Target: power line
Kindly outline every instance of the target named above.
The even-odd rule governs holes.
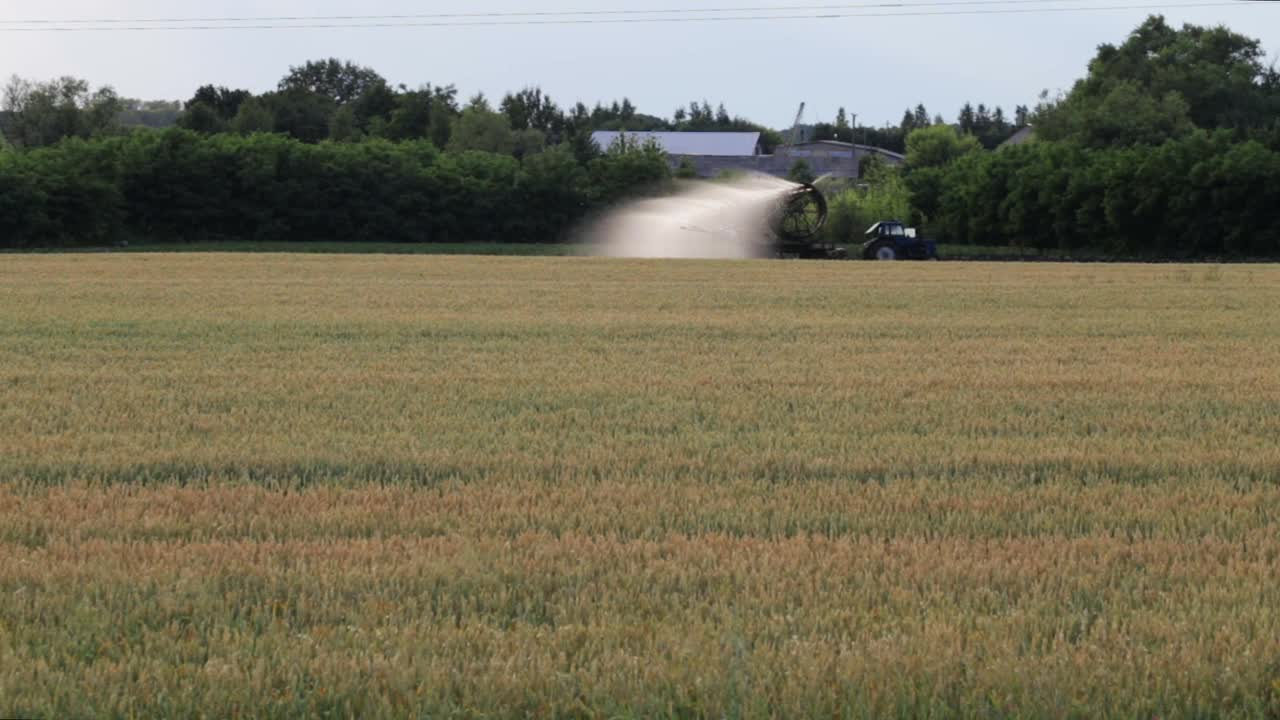
[[[434,19],[447,20],[486,18],[524,18],[716,14],[756,12],[798,12],[861,9],[900,9],[957,6],[1011,5],[1083,2],[1090,0],[937,0],[926,2],[869,2],[842,4],[715,7],[705,8],[631,9],[566,11],[435,13],[356,15],[263,16],[223,17],[57,19],[46,18],[32,19],[0,19],[0,25],[42,25],[110,24],[215,23],[333,21]]]
[[[1219,0],[1210,2],[1072,7],[1005,7],[997,9],[914,11],[902,12],[794,14],[784,15],[724,15],[704,17],[638,17],[610,18],[590,17],[558,19],[514,19],[517,15],[491,15],[482,17],[513,18],[470,21],[397,22],[280,24],[255,18],[202,20],[176,19],[170,22],[259,22],[264,24],[184,25],[123,25],[129,22],[167,22],[160,20],[112,20],[112,25],[77,25],[73,26],[44,24],[32,27],[0,27],[0,33],[196,31],[332,29],[462,28],[471,27],[520,27],[588,25],[707,23],[783,20],[841,19],[1033,14],[1138,10],[1169,10],[1220,7],[1265,7],[1271,3],[1252,0]],[[742,8],[742,11],[763,11],[763,8]],[[378,16],[348,16],[356,19],[373,18]],[[1045,0],[1056,2],[1074,2],[1082,0]],[[895,7],[921,7],[917,5],[899,4]],[[846,7],[879,7],[883,5],[863,5]],[[1015,0],[1019,2],[1034,2],[1039,0]],[[316,16],[315,20],[325,20],[324,16]],[[6,21],[34,23],[38,21]],[[597,11],[619,13],[624,11]],[[965,5],[978,3],[954,3]]]

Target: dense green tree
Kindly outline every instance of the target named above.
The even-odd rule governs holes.
[[[385,137],[395,140],[421,139],[430,137],[434,107],[434,98],[429,88],[420,90],[403,92],[398,96],[396,105],[383,132]]]
[[[928,111],[923,103],[916,105],[913,114],[914,124],[915,128],[921,128],[928,127],[932,124]]]
[[[441,87],[436,87],[432,90],[433,96],[433,103],[431,111],[431,125],[430,138],[436,147],[442,148],[447,147],[451,139],[454,125],[460,117],[460,113],[457,103],[457,89],[452,85]]]
[[[278,89],[283,92],[303,91],[325,97],[335,105],[339,106],[359,101],[369,91],[379,92],[388,85],[386,80],[372,69],[334,58],[324,60],[309,61],[303,65],[291,67],[289,73],[280,81]]]
[[[1010,155],[1002,153],[971,152],[957,158],[945,167],[931,169],[942,174],[941,191],[936,200],[922,194],[921,179],[913,172],[910,184],[915,205],[928,219],[930,228],[945,237],[959,242],[988,245],[1001,244],[1004,239],[999,208],[1009,189]],[[956,182],[956,178],[968,178],[969,182]],[[931,171],[922,172],[924,178],[930,177]]]
[[[625,98],[621,102],[615,101],[608,106],[597,104],[591,111],[589,117],[590,128],[594,130],[635,131],[658,131],[675,129],[666,119],[640,113],[629,99]],[[708,104],[707,112],[714,116]]]
[[[227,121],[235,117],[243,103],[253,96],[248,90],[235,90],[220,86],[206,85],[197,89],[193,97],[184,104],[184,108],[189,110],[193,106],[202,104],[217,114],[222,120]]]
[[[251,98],[241,104],[237,113],[228,126],[231,131],[242,134],[248,134],[260,132],[273,132],[275,128],[275,116],[270,106],[260,98]]]
[[[531,87],[514,94],[505,95],[499,109],[507,118],[512,129],[517,132],[529,130],[539,131],[550,141],[557,142],[564,138],[565,116],[558,106],[537,87]]]
[[[331,116],[328,136],[330,140],[337,142],[356,142],[363,138],[363,133],[360,128],[356,112],[349,104],[338,108],[336,112]]]
[[[562,145],[525,158],[522,163],[523,173],[520,183],[520,191],[525,207],[538,209],[526,216],[526,231],[530,237],[553,240],[564,239],[574,223],[582,217],[588,206],[589,198],[587,173],[575,157],[572,148]]]
[[[899,127],[903,135],[907,135],[916,128],[916,118],[914,113],[909,109],[904,112],[903,117],[899,123]]]
[[[661,194],[669,189],[672,176],[665,152],[654,142],[639,143],[628,139],[624,136],[607,150],[590,162],[588,169],[591,202],[598,204],[609,204],[638,193],[649,194]]]
[[[107,141],[70,138],[54,146],[34,149],[24,152],[0,152],[0,247],[34,247],[54,245],[110,245],[123,235],[123,204],[118,182],[116,158]]]
[[[1026,145],[1009,148],[1006,152],[1014,156],[1005,159],[1012,170],[1007,186],[1007,192],[1000,205],[1002,227],[987,241],[997,243],[1004,237],[1011,245],[1042,249],[1067,249],[1085,244],[1102,229],[1100,219],[1090,215],[1090,198],[1097,198],[1097,189],[1089,185],[1090,172],[1082,170],[1088,167],[1089,160],[1080,146],[1050,143],[1039,146]],[[964,182],[963,176],[957,173],[957,181]]]
[[[974,134],[977,122],[977,113],[971,103],[966,102],[959,112],[957,123],[961,132],[967,134]]]
[[[922,220],[931,221],[939,215],[947,177],[946,168],[963,157],[977,153],[981,150],[981,144],[971,135],[963,135],[950,125],[935,125],[913,131],[906,139],[906,167],[908,171],[906,182],[911,191],[914,205]]]
[[[981,147],[977,140],[970,135],[963,135],[949,125],[938,125],[913,131],[906,141],[906,163],[908,167],[914,169],[944,166],[967,154],[979,151]]]
[[[212,134],[226,131],[229,125],[227,120],[223,118],[215,108],[203,102],[195,102],[187,107],[177,121],[177,126],[186,129],[205,134]]]
[[[20,147],[32,148],[50,145],[67,138],[86,138],[114,132],[119,128],[118,118],[124,107],[123,102],[111,87],[103,87],[93,90],[87,81],[70,77],[64,77],[46,82],[33,82],[13,76],[4,88],[0,106],[9,116],[6,130],[9,141]]]
[[[1153,142],[1189,132],[1193,128],[1257,128],[1271,124],[1280,111],[1280,87],[1275,70],[1265,64],[1261,43],[1222,27],[1208,28],[1188,24],[1179,29],[1171,28],[1161,16],[1152,16],[1118,46],[1103,44],[1089,67],[1088,75],[1074,85],[1069,95],[1044,103],[1037,109],[1037,133],[1047,140],[1074,140],[1092,147],[1108,147]]]
[[[398,140],[413,139],[429,139],[439,148],[447,147],[450,141],[454,122],[459,113],[456,106],[456,90],[453,86],[435,87],[426,85],[417,90],[404,90],[396,97],[396,105],[386,126],[372,125],[367,129],[370,135],[379,135]]]
[[[202,133],[211,134],[227,131],[238,114],[242,105],[252,98],[252,94],[245,90],[233,90],[222,86],[206,85],[197,89],[192,98],[185,103],[183,112],[179,117],[176,124],[180,127]]]
[[[376,119],[381,120],[384,124],[389,123],[393,114],[398,106],[398,98],[395,92],[385,81],[379,78],[369,84],[351,104],[357,128],[361,130],[368,130],[370,123]]]
[[[482,92],[478,92],[468,100],[464,110],[476,110],[490,113],[494,112],[492,107],[486,95]]]
[[[515,148],[515,141],[509,122],[504,115],[492,111],[482,96],[477,96],[462,113],[453,130],[448,147],[451,151],[479,150],[492,153],[511,154]]]
[[[547,145],[547,136],[541,131],[533,128],[512,132],[512,153],[518,160],[544,151]]]
[[[938,137],[916,137],[917,153],[908,153],[909,182],[917,208],[930,216],[939,235],[947,241],[1022,245],[1041,248],[1094,248],[1113,253],[1184,257],[1222,254],[1269,255],[1280,252],[1280,196],[1275,188],[1280,176],[1280,156],[1272,139],[1280,88],[1274,69],[1263,66],[1259,43],[1221,28],[1169,27],[1161,17],[1151,17],[1120,46],[1102,45],[1085,78],[1056,100],[1044,96],[1033,117],[1025,106],[1018,107],[1013,125],[1020,128],[1034,121],[1039,141],[994,154],[957,153]],[[981,133],[982,108],[972,114],[974,132]],[[1002,124],[1002,113],[988,113],[991,128]]]
[[[303,89],[290,89],[264,95],[262,99],[271,110],[275,123],[275,130],[305,142],[319,142],[328,137],[330,121],[337,108],[329,97]]]
[[[468,236],[454,236],[456,240],[473,241],[477,239],[510,237],[515,240],[531,240],[529,210],[520,203],[520,184],[521,164],[507,153],[476,150],[450,151],[446,157],[461,181],[460,188],[466,195],[465,202],[456,202],[454,212],[460,227]]]
[[[1068,140],[1089,146],[1103,148],[1156,143],[1185,134],[1194,129],[1187,103],[1179,93],[1173,92],[1157,97],[1145,92],[1136,81],[1116,83],[1108,89],[1105,96],[1087,101],[1068,98],[1060,102],[1043,102],[1038,109],[1036,126],[1038,137],[1047,140]]]

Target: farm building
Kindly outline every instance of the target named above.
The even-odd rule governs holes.
[[[603,151],[611,148],[624,136],[628,142],[656,142],[669,156],[673,169],[685,163],[693,167],[699,177],[715,177],[725,172],[742,171],[758,172],[786,178],[797,161],[804,160],[814,174],[846,178],[860,178],[863,159],[874,154],[890,165],[900,165],[905,161],[902,155],[876,147],[824,140],[779,147],[773,155],[761,154],[760,133],[712,132],[635,132],[597,131],[592,138]]]
[[[802,160],[808,164],[811,171],[816,176],[829,175],[835,177],[856,179],[861,177],[861,166],[865,158],[875,156],[890,166],[901,166],[905,161],[905,157],[898,153],[872,146],[829,140],[821,140],[778,148],[774,157],[781,160],[777,167],[782,168],[780,175],[785,176],[796,162]]]

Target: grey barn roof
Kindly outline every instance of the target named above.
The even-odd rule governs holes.
[[[879,147],[862,144],[858,144],[832,140],[816,140],[801,143],[795,146],[784,146],[784,150],[794,147],[803,147],[815,145],[827,145],[845,148],[861,150],[868,153],[879,154],[901,161],[905,161],[905,155]]]
[[[657,142],[668,154],[675,155],[733,157],[749,157],[757,155],[760,139],[760,132],[625,132],[628,141],[644,143],[651,139]],[[615,144],[623,133],[616,131],[597,131],[592,133],[592,138],[602,150],[607,150]]]

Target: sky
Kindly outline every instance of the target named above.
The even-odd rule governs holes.
[[[1010,114],[1017,104],[1034,105],[1040,90],[1066,90],[1083,74],[1099,43],[1120,43],[1153,9],[1050,13],[1041,8],[1159,4],[1148,0],[1016,0],[1004,7],[979,2],[957,7],[954,0],[894,0],[907,8],[866,8],[883,0],[703,0],[688,5],[670,0],[255,0],[44,0],[40,3],[0,2],[0,78],[16,75],[37,80],[70,74],[141,99],[187,99],[199,85],[215,84],[261,92],[272,89],[289,68],[310,59],[337,57],[372,67],[396,85],[455,84],[464,98],[479,91],[496,100],[508,91],[538,84],[562,105],[629,98],[645,113],[667,116],[693,99],[725,104],[730,112],[772,127],[790,127],[801,102],[807,103],[806,122],[832,121],[842,105],[863,124],[898,123],[905,108],[920,103],[952,120],[965,101],[1003,106]],[[1038,9],[1029,13],[768,20],[755,22],[374,28],[143,32],[4,32],[18,20],[47,19],[229,17],[681,9],[840,5],[864,7],[788,14],[880,13],[927,12],[1005,8]],[[1160,4],[1171,23],[1222,24],[1261,40],[1271,60],[1280,52],[1280,2],[1254,2],[1222,7],[1177,8],[1188,0]]]

